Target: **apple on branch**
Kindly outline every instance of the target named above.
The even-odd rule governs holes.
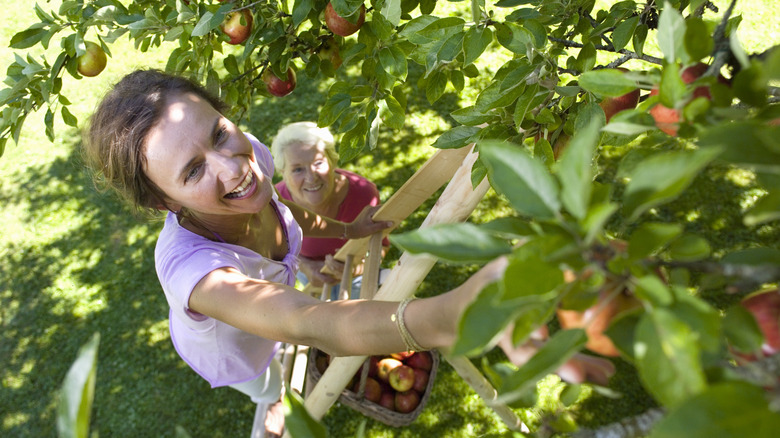
[[[237,45],[244,43],[249,37],[252,31],[253,17],[250,11],[246,9],[236,12],[228,14],[225,20],[220,26],[222,30],[229,38],[228,44]]]
[[[650,115],[654,118],[657,128],[671,136],[676,136],[679,128],[680,114],[680,109],[666,107],[663,103],[658,103],[649,110]],[[681,70],[681,80],[686,84],[692,83],[704,74],[709,66],[703,63],[699,63]],[[700,97],[708,100],[712,99],[709,87],[705,85],[694,88],[691,99]],[[718,74],[718,81],[725,84],[729,84],[726,78]],[[658,95],[659,91],[658,87],[654,87],[650,92],[650,96]]]
[[[77,68],[79,73],[84,76],[93,77],[101,73],[107,65],[107,59],[106,54],[100,45],[90,41],[86,41],[85,44],[86,48],[86,52],[77,59],[78,66]]]
[[[336,70],[342,65],[343,61],[340,55],[340,50],[339,45],[336,39],[332,37],[328,37],[322,44],[319,49],[318,54],[320,59],[329,61],[333,67],[334,70]]]
[[[604,110],[607,124],[615,114],[623,110],[636,108],[639,101],[640,93],[639,87],[636,89],[623,95],[616,97],[606,97],[599,103],[600,107]],[[627,73],[628,69],[622,68],[617,69]]]
[[[365,5],[361,5],[357,13],[357,17],[350,16],[348,17],[342,17],[336,12],[332,4],[330,1],[326,7],[324,15],[326,25],[330,31],[337,35],[344,37],[351,35],[358,31],[364,23],[366,10]]]
[[[741,305],[753,315],[764,336],[764,342],[761,348],[762,353],[767,356],[777,354],[780,350],[780,291],[774,288],[773,290],[757,292],[749,295],[741,301]]]
[[[274,96],[281,97],[288,95],[295,89],[297,81],[295,72],[292,68],[288,68],[287,73],[287,79],[281,79],[275,75],[270,68],[264,71],[262,78],[266,86],[267,91]]]

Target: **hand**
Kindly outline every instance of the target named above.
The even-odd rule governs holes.
[[[326,265],[326,261],[320,260],[315,260],[301,256],[300,261],[300,269],[307,277],[313,286],[321,287],[324,284],[338,284],[340,280],[339,279],[320,271]],[[343,271],[343,264],[342,269]]]
[[[374,214],[381,206],[366,206],[356,218],[352,222],[347,225],[346,236],[349,239],[359,238],[369,236],[376,233],[394,226],[393,222],[389,221],[383,221],[375,222],[372,218]]]
[[[345,264],[337,260],[331,255],[326,255],[323,266],[327,268],[331,272],[333,273],[333,276],[339,283],[340,279],[343,275]]]
[[[615,372],[614,364],[607,359],[578,353],[556,370],[556,374],[563,380],[572,383],[581,383],[587,381],[604,386],[608,384],[609,379]],[[512,363],[518,366],[525,364],[544,344],[548,337],[548,331],[546,326],[542,326],[532,333],[526,342],[518,346],[513,345],[512,338],[513,323],[504,332],[498,342],[498,346],[502,349]]]

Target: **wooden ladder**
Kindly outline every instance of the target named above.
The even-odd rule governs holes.
[[[439,224],[465,221],[486,193],[489,187],[486,177],[475,189],[471,182],[471,168],[477,157],[472,144],[458,149],[438,149],[409,180],[373,214],[376,220],[391,221],[396,225],[412,213],[449,180],[449,183],[424,221],[421,228]],[[389,229],[372,236],[348,241],[333,257],[345,263],[341,284],[340,297],[349,296],[351,283],[351,268],[354,262],[364,261],[365,267],[360,298],[399,302],[412,295],[438,260],[429,254],[402,254],[386,281],[377,292],[382,239],[393,230]],[[314,388],[306,388],[305,406],[311,416],[318,420],[322,418],[364,362],[367,356],[335,357]],[[511,430],[521,430],[524,426],[515,412],[505,404],[497,402],[497,391],[468,358],[443,356],[455,370],[496,413]],[[301,393],[305,381],[306,354],[301,355],[298,351],[308,351],[307,347],[299,346],[287,364],[283,364],[291,388]],[[327,285],[322,288],[325,297]],[[302,365],[297,364],[299,360],[304,361]]]

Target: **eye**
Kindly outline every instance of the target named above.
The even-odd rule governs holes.
[[[213,141],[215,145],[218,145],[222,143],[228,136],[229,135],[227,131],[226,127],[221,125],[218,128],[214,133],[214,139]]]
[[[200,177],[202,171],[203,165],[199,164],[192,167],[185,178],[185,183],[188,182],[195,180]]]

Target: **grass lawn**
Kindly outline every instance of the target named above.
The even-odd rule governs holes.
[[[96,332],[101,333],[93,429],[105,437],[174,436],[178,425],[195,437],[235,437],[248,436],[255,407],[247,397],[227,387],[213,390],[176,355],[169,337],[167,323],[168,307],[154,273],[153,250],[161,222],[136,219],[115,198],[96,193],[78,155],[79,132],[58,122],[56,142],[48,142],[43,132],[42,114],[31,115],[18,146],[10,143],[0,161],[0,260],[0,437],[42,437],[55,435],[56,393],[80,346]],[[442,364],[427,408],[413,425],[402,429],[390,428],[337,403],[322,420],[333,436],[354,436],[365,421],[366,437],[405,437],[483,436],[506,431],[502,422],[446,364]],[[410,89],[408,119],[402,132],[382,133],[378,149],[345,166],[375,181],[385,200],[434,152],[428,145],[453,123],[447,114],[465,104],[449,93],[431,107],[422,95]],[[299,120],[315,120],[330,81],[298,75],[299,87],[288,98],[257,99],[241,126],[269,144],[280,125]],[[64,93],[74,104],[72,111],[83,121],[104,91],[126,73],[138,67],[163,67],[170,46],[140,56],[132,52],[132,45],[124,38],[112,46],[107,70],[96,78],[74,79],[65,74]],[[621,401],[594,395],[580,401],[577,411],[588,423],[603,424],[643,411],[653,403],[628,373],[611,385],[627,392]],[[740,36],[749,47],[765,47],[780,35],[775,0],[754,0],[739,2],[750,32]],[[6,24],[0,31],[0,70],[4,71],[14,54],[7,46],[12,35],[26,28],[35,18],[30,1],[5,0]],[[715,190],[702,180],[702,188],[679,202],[701,205],[708,220],[700,226],[723,226],[707,207],[740,208],[725,197],[750,194],[751,184],[717,192],[725,199],[708,199]],[[418,292],[422,297],[459,285],[475,268],[466,266],[436,266]],[[491,192],[471,218],[482,223],[510,212],[502,200]],[[558,380],[552,376],[542,383],[546,387],[539,404],[553,410]],[[400,226],[401,231],[419,227],[436,196]],[[773,228],[757,235],[734,237],[742,242],[761,238],[778,243],[778,233]],[[538,425],[541,409],[518,411],[527,422]],[[385,260],[389,265],[400,256],[394,249]],[[44,10],[55,9],[58,1],[41,3]],[[486,360],[498,360],[502,355],[493,351]],[[410,76],[421,73],[410,65]],[[736,242],[723,242],[722,247],[734,246]]]

